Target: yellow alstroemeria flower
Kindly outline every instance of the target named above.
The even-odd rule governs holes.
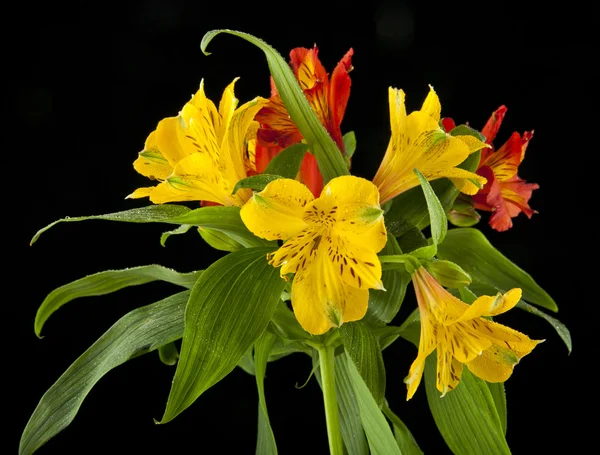
[[[470,305],[463,302],[444,289],[427,271],[424,267],[419,267],[411,277],[416,293],[421,323],[420,340],[417,358],[413,363],[405,380],[408,389],[407,400],[413,396],[421,380],[427,356],[437,348],[437,389],[444,395],[459,384],[464,363],[471,373],[489,382],[504,382],[511,376],[514,367],[522,357],[530,353],[536,345],[544,340],[533,340],[518,331],[484,318],[481,316],[495,316],[513,308],[521,298],[521,289],[515,287],[503,295],[491,296],[480,296]]]
[[[369,288],[383,289],[381,278],[382,270],[377,254],[386,244],[387,236],[377,189],[370,181],[352,176],[342,176],[331,180],[322,190],[320,197],[316,199],[307,187],[295,180],[281,179],[269,183],[262,192],[256,194],[241,208],[241,217],[248,229],[258,236],[270,240],[282,239],[286,241],[280,249],[269,256],[269,263],[276,267],[281,267],[281,276],[285,278],[287,274],[295,273],[291,295],[292,304],[297,320],[306,331],[312,334],[321,334],[342,323],[361,319],[365,314],[368,306]]]
[[[482,186],[486,183],[486,179],[474,173],[456,167],[472,153],[488,145],[471,136],[466,135],[452,136],[446,133],[440,126],[441,104],[435,91],[430,85],[430,91],[421,109],[406,115],[405,94],[400,90],[389,87],[389,96],[391,131],[391,138],[382,162],[373,181],[380,190],[381,204],[418,185],[419,181],[413,170],[417,168],[428,181],[444,177],[449,178],[462,193],[475,194],[480,188],[472,181],[477,181]]]
[[[160,121],[156,129],[147,138],[144,149],[134,163],[134,168],[144,176],[161,181],[157,186],[136,189],[128,198],[149,197],[152,202],[158,204],[177,201],[207,201],[228,206],[241,206],[253,195],[250,189],[241,189],[235,195],[231,194],[236,183],[247,176],[253,165],[251,160],[258,124],[252,119],[268,100],[259,97],[237,108],[238,100],[233,93],[237,77],[224,91],[218,110],[212,101],[205,96],[203,80],[199,90],[183,108],[177,117],[166,118]]]

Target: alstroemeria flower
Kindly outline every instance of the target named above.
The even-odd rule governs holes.
[[[349,98],[351,82],[348,72],[352,69],[351,60],[353,53],[352,48],[347,52],[335,68],[330,78],[318,57],[318,49],[316,45],[312,49],[296,48],[290,52],[290,65],[311,107],[340,150],[343,155],[345,151],[340,127]],[[304,138],[290,117],[271,78],[271,97],[268,105],[261,109],[255,119],[262,125],[258,131],[258,145],[256,151],[257,172],[263,172],[272,158],[283,149],[300,141]],[[309,187],[315,197],[319,195],[323,186],[323,181],[314,156],[308,151],[300,167],[300,180]]]
[[[537,211],[531,209],[528,203],[533,191],[540,187],[534,183],[528,183],[517,176],[518,168],[525,156],[525,152],[529,141],[533,136],[533,131],[524,133],[522,137],[518,132],[514,132],[506,143],[497,150],[493,148],[492,142],[495,137],[507,110],[505,106],[501,106],[491,116],[482,131],[488,144],[492,145],[491,149],[483,150],[477,173],[487,179],[487,183],[481,191],[473,197],[475,208],[493,212],[489,220],[490,227],[498,231],[505,231],[512,227],[512,219],[522,212],[529,218]]]
[[[514,367],[522,357],[530,353],[536,345],[544,340],[533,340],[518,331],[484,318],[484,316],[495,316],[513,308],[521,298],[521,289],[515,287],[503,295],[491,296],[480,296],[470,306],[454,296],[439,284],[424,267],[419,267],[411,277],[416,293],[421,323],[420,340],[417,357],[410,369],[409,374],[405,380],[408,389],[407,400],[413,396],[421,380],[427,356],[437,349],[437,389],[444,395],[459,384],[464,363],[471,373],[488,382],[504,382],[511,376]]]
[[[142,175],[161,182],[157,186],[140,188],[127,197],[134,198],[149,197],[152,202],[158,204],[177,201],[200,201],[232,206],[242,206],[251,196],[251,190],[243,189],[232,195],[232,191],[236,183],[247,176],[253,169],[252,157],[258,123],[253,120],[256,114],[268,101],[259,97],[239,107],[233,91],[237,77],[224,91],[218,110],[213,102],[205,96],[203,80],[199,90],[183,108],[177,117],[166,118],[160,121],[156,129],[147,138],[144,149],[134,163],[134,168]]]
[[[295,273],[292,285],[291,301],[296,318],[304,329],[311,334],[321,334],[346,322],[358,320],[364,316],[368,307],[369,288],[383,289],[381,278],[382,270],[377,254],[385,245],[387,237],[377,188],[368,180],[352,176],[342,176],[331,180],[316,200],[305,185],[293,179],[280,179],[269,183],[262,192],[256,194],[241,208],[241,217],[248,229],[258,236],[270,240],[282,239],[286,241],[280,249],[269,256],[269,262],[275,267],[280,267],[281,276],[286,278],[287,274]]]
[[[418,185],[419,181],[414,172],[415,167],[430,181],[443,177],[449,178],[462,193],[475,194],[480,188],[472,181],[476,181],[481,185],[485,184],[486,179],[476,174],[456,167],[472,153],[489,146],[471,136],[450,136],[439,126],[441,109],[440,101],[432,86],[420,110],[407,115],[405,105],[405,95],[403,91],[389,87],[389,96],[391,131],[391,138],[386,153],[373,181],[380,190],[382,203]]]

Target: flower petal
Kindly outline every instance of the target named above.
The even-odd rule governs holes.
[[[510,350],[496,345],[492,345],[479,356],[466,364],[472,374],[488,382],[505,382],[511,375],[515,365],[519,362],[519,358]]]
[[[152,131],[146,140],[144,150],[140,152],[138,158],[134,163],[134,167],[137,172],[144,176],[154,180],[164,180],[172,173],[173,168],[161,152],[156,141],[156,131]]]
[[[351,242],[345,236],[341,235],[332,234],[329,238],[325,238],[323,248],[327,247],[327,252],[329,259],[338,271],[342,279],[349,285],[362,289],[372,288],[382,290],[384,289],[381,279],[382,273],[381,265],[378,257],[375,251],[369,246]]]
[[[307,223],[303,219],[305,205],[314,199],[312,194],[305,185],[291,179],[279,179],[268,184],[262,192],[256,194],[241,208],[241,217],[248,229],[258,236],[269,240],[282,239],[286,240],[294,236],[307,227]]]
[[[513,308],[521,298],[523,292],[518,288],[514,288],[503,294],[499,293],[495,296],[479,296],[469,307],[459,319],[459,321],[465,321],[483,316],[495,316],[503,313]]]
[[[320,247],[317,256],[309,268],[296,274],[292,286],[292,303],[294,312],[298,321],[307,332],[316,335],[324,333],[332,327],[339,326],[344,323],[361,319],[365,315],[368,305],[368,290],[358,289],[343,282],[324,252]]]
[[[459,382],[462,374],[463,365],[458,360],[454,358],[450,350],[446,348],[443,344],[439,344],[437,351],[437,363],[436,388],[442,393],[441,397],[443,397],[447,392],[455,389]]]
[[[440,332],[438,336],[440,344],[444,344],[447,348],[458,361],[462,363],[468,362],[481,355],[483,351],[491,346],[492,342],[482,333],[473,328],[476,321],[470,321],[468,322],[458,322],[448,326],[440,326]]]
[[[477,320],[480,326],[484,326],[478,330],[492,341],[496,345],[511,350],[519,359],[528,354],[534,349],[536,345],[544,341],[545,340],[532,340],[526,335],[518,331],[511,328],[495,322],[480,318]]]
[[[481,131],[485,138],[487,143],[490,144],[494,139],[501,125],[507,109],[503,104],[496,111],[492,113],[491,117]]]
[[[318,232],[311,228],[307,228],[291,238],[276,252],[270,258],[269,263],[275,267],[281,267],[280,274],[283,277],[290,273],[296,273],[309,267],[315,259],[322,236]]]
[[[441,113],[441,104],[437,95],[435,91],[430,84],[430,90],[424,102],[420,111],[423,113],[428,115],[434,119],[436,123],[440,121]]]

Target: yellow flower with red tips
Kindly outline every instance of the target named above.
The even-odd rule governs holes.
[[[242,206],[252,194],[250,189],[241,189],[235,195],[231,194],[236,183],[253,171],[254,164],[252,160],[258,125],[254,120],[255,115],[268,101],[259,97],[238,107],[238,100],[233,93],[236,79],[225,89],[218,108],[205,94],[203,80],[198,91],[180,112],[178,116],[163,119],[147,139],[143,150],[134,164],[136,171],[149,178],[161,181],[157,186],[140,188],[127,197],[134,198],[149,197],[152,202],[158,204],[179,201],[200,201],[231,206]]]
[[[525,152],[529,142],[533,135],[533,131],[524,133],[522,137],[518,132],[514,132],[506,143],[497,150],[493,148],[485,150],[482,154],[479,166],[476,172],[488,180],[483,189],[473,197],[475,208],[493,212],[489,220],[490,227],[498,231],[505,231],[512,227],[512,219],[522,212],[529,218],[537,211],[530,208],[528,203],[533,191],[540,187],[534,183],[528,183],[517,175],[518,169],[525,156]],[[482,131],[487,143],[491,146],[507,110],[505,106],[501,106],[491,116]]]
[[[290,179],[279,179],[268,184],[262,192],[257,193],[241,208],[241,217],[248,229],[258,236],[270,240],[285,240],[283,246],[269,257],[270,264],[280,268],[281,277],[294,273],[291,294],[292,305],[297,319],[303,328],[311,334],[321,334],[344,323],[361,319],[366,313],[369,295],[368,288],[383,289],[381,278],[382,270],[377,254],[386,244],[387,236],[377,188],[368,180],[352,176],[344,176],[331,179],[316,200],[308,188],[300,182]]]
[[[457,167],[472,153],[489,146],[471,136],[450,136],[440,126],[441,105],[438,97],[432,86],[420,110],[407,114],[405,104],[405,95],[403,91],[389,87],[389,94],[391,137],[386,153],[373,181],[380,190],[382,203],[387,201],[408,190],[419,185],[419,180],[413,170],[418,169],[428,181],[444,177],[449,178],[462,193],[475,194],[486,181],[484,177]]]
[[[427,356],[437,349],[437,389],[444,395],[459,384],[464,363],[471,373],[489,382],[504,382],[511,376],[514,367],[522,357],[530,353],[536,345],[544,340],[532,340],[524,334],[485,318],[503,313],[514,307],[521,298],[521,290],[517,288],[512,289],[503,295],[491,296],[480,296],[469,306],[443,288],[427,271],[423,266],[413,272],[412,279],[417,298],[421,324],[420,340],[417,357],[411,367],[405,382],[408,388],[407,400],[413,396],[421,380]]]
[[[345,150],[340,127],[349,98],[351,82],[349,74],[352,68],[351,61],[353,50],[349,50],[339,62],[330,77],[318,57],[318,49],[316,45],[311,49],[297,47],[290,52],[290,65],[311,107],[340,150],[343,155]],[[271,86],[272,93],[268,105],[258,112],[256,119],[262,125],[258,131],[258,143],[256,154],[257,172],[263,172],[272,158],[283,149],[303,140],[301,133],[290,117],[281,99],[273,82]],[[299,174],[300,180],[307,185],[316,198],[323,187],[323,179],[319,171],[315,157],[309,151],[302,162]]]

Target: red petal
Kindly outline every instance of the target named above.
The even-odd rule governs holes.
[[[330,82],[328,103],[331,114],[331,125],[336,131],[329,131],[336,142],[343,154],[344,148],[341,136],[340,125],[343,119],[347,105],[350,93],[351,79],[348,73],[352,70],[352,66],[351,59],[353,55],[352,47],[344,56],[337,65],[334,70]]]
[[[516,175],[519,166],[521,162],[523,142],[519,133],[514,132],[506,143],[501,148],[494,152],[489,154],[483,159],[480,162],[480,166],[486,166],[492,169],[496,178],[500,181],[506,181]]]
[[[312,89],[315,84],[326,81],[327,75],[325,69],[318,58],[318,49],[316,45],[312,49],[300,48],[293,49],[290,53],[290,64],[302,89],[305,90]]]
[[[453,119],[445,117],[441,119],[442,126],[443,126],[446,132],[449,132],[456,127],[456,125]]]
[[[274,156],[275,156],[284,149],[280,146],[265,146],[258,143],[255,150],[255,161],[256,173],[263,173]]]
[[[323,179],[317,165],[316,159],[312,153],[307,152],[301,164],[300,171],[301,180],[310,190],[316,198],[318,198],[323,188]]]
[[[490,118],[484,127],[481,132],[486,138],[486,143],[491,144],[495,137],[501,125],[507,109],[503,104],[494,112],[492,114]]]

